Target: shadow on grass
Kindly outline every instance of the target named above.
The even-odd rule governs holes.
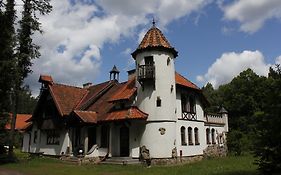
[[[210,174],[212,175],[258,175],[259,174],[257,170],[255,171],[233,171],[229,172],[215,173]]]

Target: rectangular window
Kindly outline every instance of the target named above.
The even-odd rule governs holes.
[[[148,56],[144,58],[145,62],[145,65],[153,65],[154,64],[153,57],[154,56]]]
[[[161,98],[159,97],[157,97],[156,104],[157,107],[161,107]]]
[[[58,130],[46,130],[47,136],[47,145],[59,145],[60,143],[59,144],[60,140],[60,134]]]
[[[37,131],[34,131],[33,143],[37,143]]]

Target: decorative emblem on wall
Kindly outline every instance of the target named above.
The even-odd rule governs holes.
[[[166,129],[164,128],[159,128],[160,134],[163,135],[165,134]]]

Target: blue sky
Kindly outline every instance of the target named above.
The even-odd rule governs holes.
[[[281,0],[180,0],[176,1],[166,0],[157,0],[153,1],[143,0],[130,1],[126,0],[115,1],[105,0],[90,1],[92,0],[77,1],[60,0],[52,2],[54,8],[50,15],[39,17],[42,23],[43,35],[37,34],[34,37],[35,42],[41,46],[41,58],[33,62],[33,73],[26,80],[34,95],[38,94],[39,86],[37,82],[40,74],[50,74],[56,82],[79,86],[86,82],[100,83],[109,79],[109,72],[115,64],[120,71],[121,82],[127,79],[127,71],[134,68],[134,61],[130,55],[137,47],[139,42],[145,33],[151,27],[152,17],[156,19],[156,26],[160,28],[170,43],[180,53],[176,60],[176,70],[200,87],[210,81],[215,87],[228,82],[235,76],[248,67],[253,69],[257,74],[266,76],[269,67],[277,63],[281,63],[280,36],[281,22]]]

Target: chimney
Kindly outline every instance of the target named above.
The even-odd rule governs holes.
[[[85,83],[83,84],[83,88],[88,88],[93,84],[90,82]]]
[[[128,80],[130,80],[134,78],[135,78],[136,74],[136,69],[132,69],[132,70],[127,71],[128,75]]]

